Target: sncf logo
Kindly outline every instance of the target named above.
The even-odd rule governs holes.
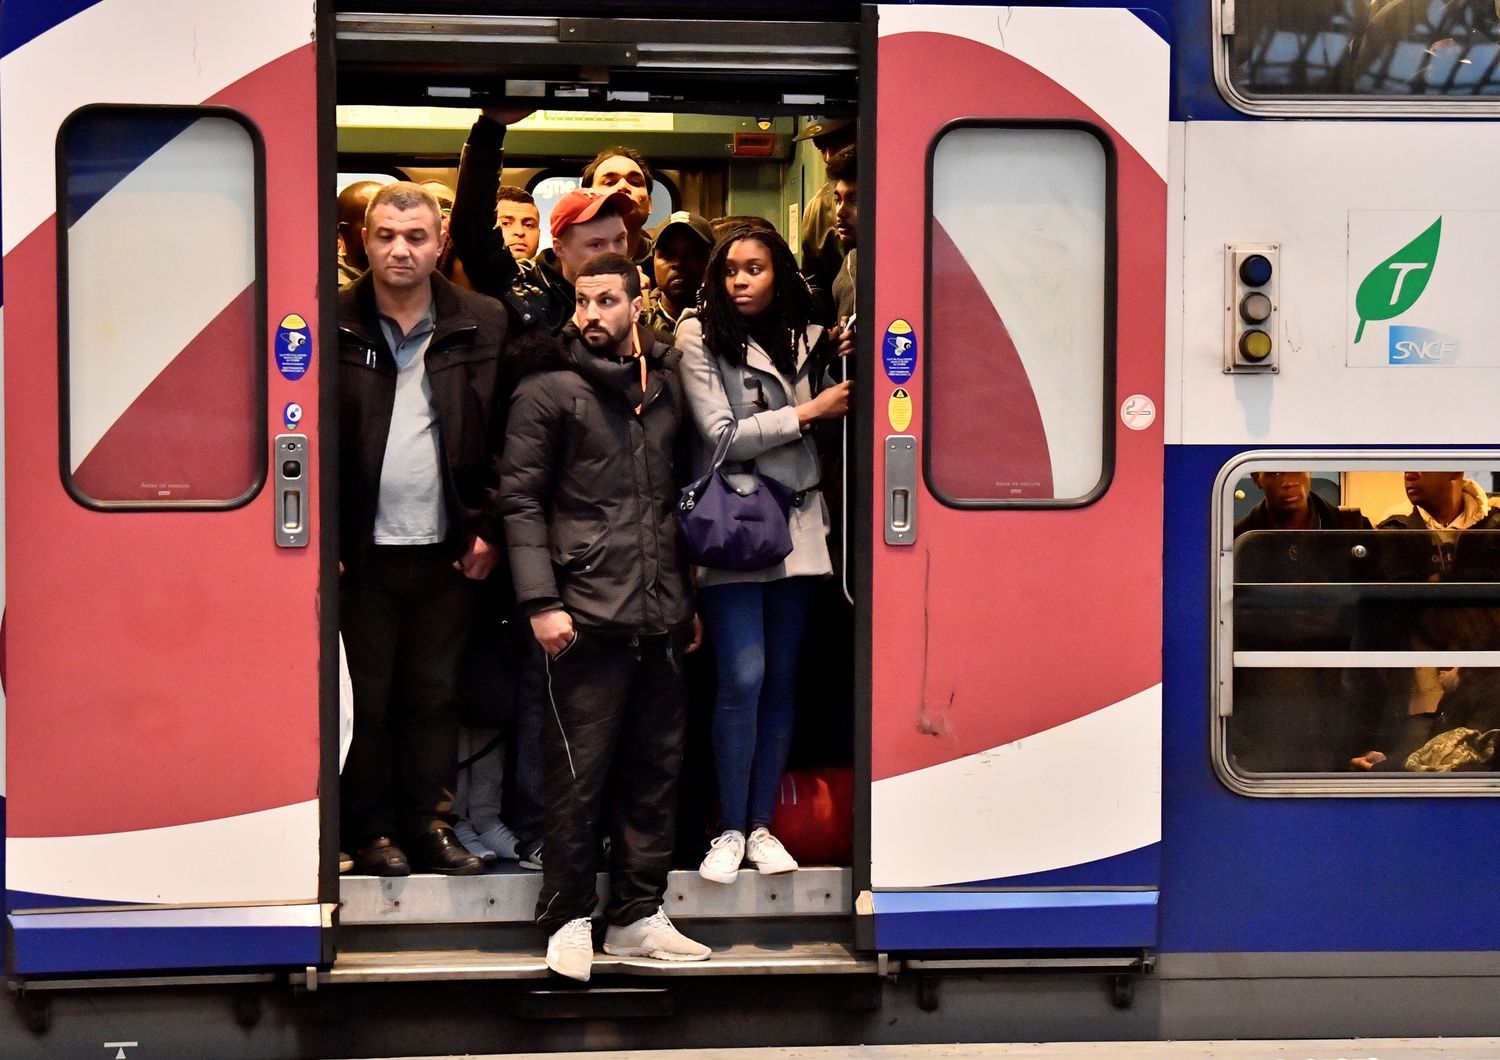
[[[1455,337],[1427,328],[1399,325],[1392,325],[1389,329],[1389,363],[1393,365],[1435,365],[1456,363],[1459,351],[1459,340]]]

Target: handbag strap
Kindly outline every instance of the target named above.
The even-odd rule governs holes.
[[[726,459],[728,451],[737,432],[738,419],[731,418],[730,423],[722,430],[708,471],[703,478],[705,480],[720,468]]]
[[[684,490],[679,506],[684,510],[691,511],[707,483],[720,469],[724,462],[737,430],[738,420],[732,418],[730,422],[722,431],[710,465],[702,476]]]

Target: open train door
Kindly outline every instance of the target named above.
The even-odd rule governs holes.
[[[875,355],[861,379],[874,502],[870,566],[870,870],[859,908],[863,940],[886,952],[1139,951],[1155,944],[1160,841],[1162,432],[1169,44],[1141,15],[1120,9],[880,6],[866,12],[865,142],[860,195],[875,208],[865,224],[879,251],[862,258],[863,332]]]
[[[10,972],[21,976],[319,963],[327,918],[320,896],[320,770],[332,768],[320,745],[320,691],[328,679],[328,605],[320,602],[318,263],[320,236],[314,0],[67,0],[7,0],[0,29],[0,162],[4,162],[5,392],[7,782],[5,868]],[[321,880],[325,898],[337,887],[331,858]]]

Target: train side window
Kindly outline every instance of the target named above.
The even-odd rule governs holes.
[[[1452,455],[1414,454],[1340,465],[1311,457],[1296,465],[1270,457],[1241,459],[1220,473],[1216,529],[1218,610],[1213,748],[1216,770],[1230,788],[1251,795],[1493,794],[1500,785],[1500,497],[1491,500],[1500,463],[1455,472]]]
[[[245,118],[221,108],[89,106],[70,115],[58,135],[60,461],[62,478],[69,493],[84,506],[103,509],[230,508],[247,502],[260,489],[266,469],[265,318],[263,227],[264,166],[261,139]]]
[[[947,127],[935,142],[929,162],[930,193],[925,351],[925,472],[930,490],[953,507],[1065,507],[1089,504],[1106,490],[1114,462],[1109,402],[1114,394],[1113,303],[1113,156],[1107,140],[1089,125],[958,123]],[[882,339],[887,372],[897,384],[909,370],[898,321]]]
[[[1393,0],[1375,5],[1368,0],[1242,0],[1235,6],[1232,27],[1224,27],[1228,45],[1228,75],[1232,87],[1247,98],[1480,98],[1500,96],[1500,11],[1490,2],[1429,3],[1425,0]]]

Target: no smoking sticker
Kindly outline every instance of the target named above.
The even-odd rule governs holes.
[[[1146,430],[1154,424],[1157,414],[1156,406],[1150,397],[1142,394],[1135,394],[1126,398],[1122,404],[1120,413],[1123,424],[1131,430],[1140,431]]]

